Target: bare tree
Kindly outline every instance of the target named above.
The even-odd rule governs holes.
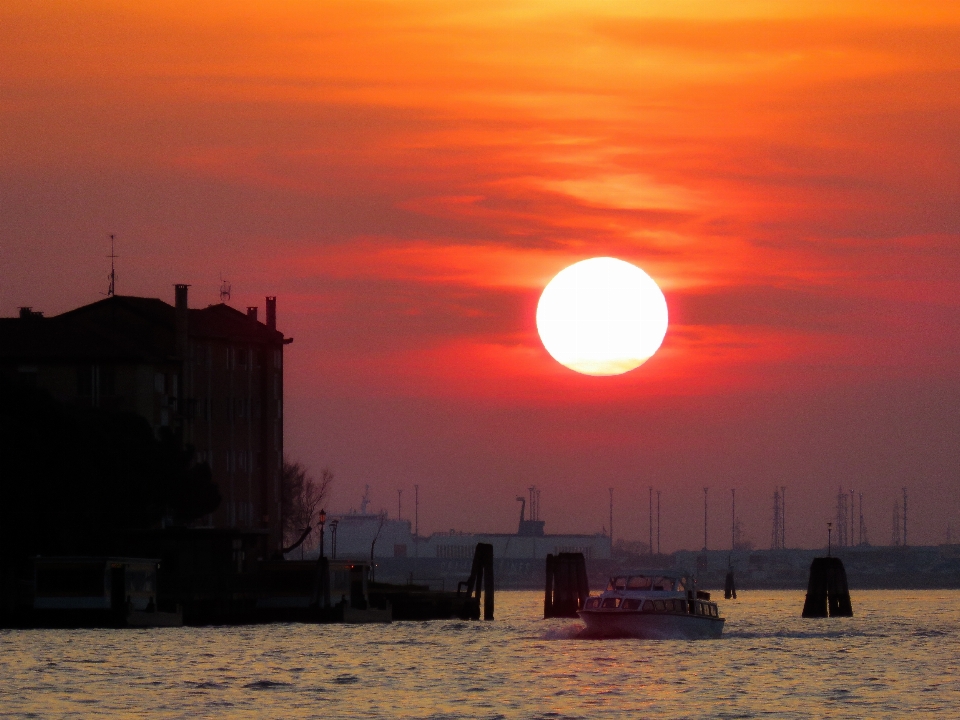
[[[379,537],[387,519],[387,515],[386,511],[381,511],[379,515],[379,522],[377,531],[371,543],[370,557],[371,571],[371,579],[375,579],[375,570],[374,555],[375,545]]]
[[[333,472],[326,467],[321,470],[319,478],[313,478],[301,463],[284,460],[281,476],[281,503],[283,538],[285,551],[290,551],[299,546],[302,552],[313,548],[319,543],[319,535],[315,532],[313,526],[319,509],[326,498],[334,476]]]

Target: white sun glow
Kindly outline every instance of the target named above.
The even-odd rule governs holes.
[[[664,295],[653,279],[638,267],[616,258],[600,257],[581,261],[562,270],[545,287],[538,304],[536,319],[538,331],[546,350],[561,364],[580,373],[599,376],[622,374],[641,365],[655,353],[663,341],[668,326],[668,312]]]

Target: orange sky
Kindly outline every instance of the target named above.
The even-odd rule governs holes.
[[[915,542],[941,542],[949,521],[960,531],[960,383],[957,379],[960,247],[960,6],[953,2],[323,2],[166,3],[159,9],[132,2],[6,2],[0,10],[0,314],[27,304],[51,314],[97,299],[105,288],[107,232],[119,235],[119,292],[172,299],[171,283],[190,282],[194,306],[216,301],[221,272],[233,282],[237,308],[279,295],[280,325],[297,340],[288,353],[287,444],[293,456],[338,473],[333,506],[357,505],[363,484],[371,483],[375,504],[396,512],[396,489],[420,483],[424,529],[512,529],[516,494],[532,482],[542,486],[547,531],[597,531],[606,521],[606,487],[617,487],[617,536],[645,538],[647,486],[663,490],[665,549],[700,546],[702,486],[714,488],[712,536],[728,539],[730,487],[735,487],[746,533],[760,548],[769,545],[772,488],[785,483],[791,501],[787,544],[818,543],[838,486],[863,490],[870,541],[886,544],[896,489],[909,485]],[[534,311],[540,288],[566,264],[599,254],[619,257],[642,266],[665,289],[672,322],[661,351],[642,368],[618,378],[580,377],[555,364],[536,338]]]

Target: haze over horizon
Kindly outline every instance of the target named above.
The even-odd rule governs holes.
[[[869,542],[890,543],[893,504],[909,488],[909,544],[937,544],[960,525],[960,203],[960,7],[950,2],[637,2],[395,2],[168,3],[156,8],[120,1],[17,3],[0,6],[0,316],[27,305],[51,315],[100,299],[106,290],[110,233],[117,233],[118,293],[173,300],[173,283],[190,283],[191,307],[217,303],[221,274],[233,283],[232,305],[240,309],[278,296],[278,328],[296,341],[286,349],[286,449],[290,458],[337,474],[327,512],[356,508],[368,483],[375,508],[396,515],[398,487],[407,519],[413,516],[413,485],[420,484],[420,531],[516,529],[518,494],[539,485],[547,532],[597,532],[608,523],[608,487],[615,488],[615,537],[646,540],[648,486],[662,491],[662,546],[667,551],[703,545],[703,486],[710,486],[710,548],[729,547],[731,487],[747,540],[770,547],[773,489],[786,485],[787,546],[823,546],[839,487],[863,492]],[[534,317],[539,294],[551,277],[573,262],[595,256],[619,257],[646,270],[665,292],[671,320],[663,346],[644,366],[618,377],[579,376],[556,363],[539,342]]]

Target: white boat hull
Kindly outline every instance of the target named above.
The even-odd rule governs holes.
[[[585,624],[587,634],[594,637],[628,637],[644,639],[720,639],[725,618],[688,614],[636,612],[620,610],[581,610],[578,614]]]

